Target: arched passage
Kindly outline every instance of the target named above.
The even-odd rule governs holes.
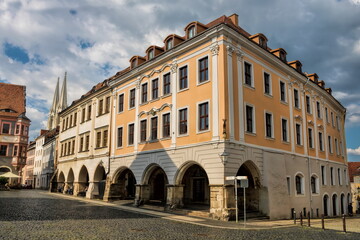
[[[69,172],[68,172],[66,184],[67,184],[67,193],[72,194],[73,194],[74,186],[74,174],[72,169],[70,168]]]
[[[93,196],[96,197],[100,199],[103,199],[105,189],[106,181],[106,173],[104,168],[102,165],[98,165],[95,171],[94,178],[94,189],[92,193]]]
[[[145,174],[144,183],[149,185],[149,200],[154,202],[159,201],[162,203],[166,203],[166,185],[168,184],[168,180],[166,174],[162,168],[160,166],[156,165],[151,165],[147,170]]]
[[[136,180],[134,175],[132,171],[131,170],[127,168],[122,168],[124,169],[119,170],[115,176],[114,177],[114,183],[112,183],[111,188],[111,197],[113,198],[126,199],[133,199],[135,198],[136,186]]]
[[[259,211],[259,198],[260,192],[259,194],[260,184],[260,177],[259,172],[255,164],[251,161],[246,161],[246,162],[242,164],[237,173],[236,176],[247,176],[248,178],[248,189],[247,187],[245,191],[246,197],[246,209],[249,211],[255,212]],[[243,209],[243,188],[238,187],[238,199],[239,209]]]
[[[201,204],[202,205],[210,205],[210,193],[209,182],[207,174],[203,168],[197,164],[193,163],[185,166],[181,173],[179,177],[180,184],[184,186],[183,193],[183,202],[185,206]]]
[[[329,199],[328,195],[324,195],[323,200],[323,208],[324,216],[328,216],[329,214]]]
[[[81,196],[85,196],[87,190],[89,186],[89,176],[87,168],[84,166],[83,165],[79,173],[78,188],[78,194]]]
[[[335,194],[333,194],[332,199],[332,206],[333,216],[337,216],[338,212],[337,214],[338,211],[336,210],[338,209],[337,206],[337,195]]]
[[[58,176],[57,182],[57,186],[58,192],[63,192],[65,184],[65,178],[63,172],[61,171]]]

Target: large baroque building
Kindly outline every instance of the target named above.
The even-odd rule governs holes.
[[[272,218],[290,218],[294,212],[308,214],[317,217],[321,215],[334,216],[346,213],[350,196],[344,127],[346,110],[331,94],[331,89],[315,74],[303,73],[301,61],[287,61],[286,52],[283,48],[270,49],[267,38],[262,33],[251,35],[238,25],[238,16],[234,14],[228,17],[223,16],[207,24],[192,22],[185,27],[183,37],[172,33],[164,39],[164,46],[148,46],[145,56],[133,56],[130,60],[130,66],[99,84],[60,113],[60,123],[57,182],[66,188],[73,187],[75,195],[85,195],[90,198],[116,199],[133,198],[137,204],[156,202],[172,208],[193,206],[206,206],[213,218],[227,220],[235,215],[234,183],[224,179],[228,176],[248,176],[249,186],[246,192],[246,208],[250,211]],[[242,194],[239,194],[239,203],[242,210]]]
[[[30,121],[26,116],[26,87],[24,86],[4,83],[0,83],[0,175],[1,175],[7,172],[11,172],[19,177],[19,179],[15,177],[10,178],[10,184],[14,184],[21,183],[22,170],[26,163],[26,156]]]

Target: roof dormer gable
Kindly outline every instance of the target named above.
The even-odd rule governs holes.
[[[146,59],[147,61],[152,59],[160,54],[164,52],[164,49],[158,46],[154,45],[151,46],[150,45],[146,51]]]
[[[260,33],[253,35],[249,37],[249,38],[255,42],[261,47],[265,49],[267,49],[267,44],[268,40],[264,34]]]
[[[283,48],[279,48],[269,51],[272,53],[280,59],[281,61],[286,62],[288,61],[286,59],[287,53]]]
[[[299,72],[300,73],[302,73],[302,65],[300,61],[299,60],[295,60],[295,61],[288,62],[288,66],[289,65]]]
[[[167,51],[184,41],[184,38],[179,36],[175,34],[171,34],[167,36],[164,41],[165,46],[165,50]]]
[[[310,80],[316,84],[318,84],[318,82],[319,76],[315,73],[311,73],[313,74],[308,74],[307,76]]]
[[[193,37],[207,29],[207,27],[203,24],[199,22],[195,21],[190,23],[185,27],[185,29],[184,30],[186,34],[186,39],[189,39]]]
[[[129,60],[130,64],[130,69],[133,69],[145,62],[147,60],[143,57],[139,56],[134,56]]]

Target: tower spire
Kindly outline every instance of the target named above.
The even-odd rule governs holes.
[[[60,96],[58,107],[58,112],[62,111],[63,110],[67,107],[67,72],[65,72],[64,78],[61,91]]]
[[[58,77],[53,99],[52,105],[50,110],[49,115],[47,126],[49,130],[53,129],[55,126],[54,119],[55,121],[55,116],[57,113],[57,107],[59,100],[59,79]]]

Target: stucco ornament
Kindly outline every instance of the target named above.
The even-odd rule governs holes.
[[[176,73],[177,71],[178,65],[176,60],[174,60],[171,65],[170,68],[172,73]]]
[[[141,77],[138,77],[135,82],[137,90],[138,89],[140,88],[141,81]]]
[[[218,55],[219,51],[219,46],[217,42],[213,43],[210,47],[210,51],[212,55]]]

